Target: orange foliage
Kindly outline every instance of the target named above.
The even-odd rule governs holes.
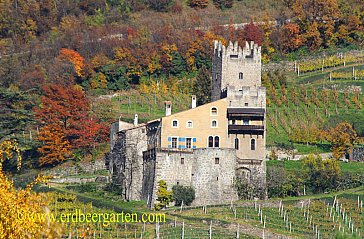
[[[84,67],[84,58],[77,52],[73,50],[69,49],[62,48],[60,51],[60,58],[63,59],[70,61],[73,65],[75,71],[77,75],[77,76],[81,77],[83,75],[82,71]]]
[[[71,154],[71,150],[70,152],[71,147],[60,127],[54,124],[52,125],[47,125],[41,128],[39,133],[38,140],[44,144],[37,150],[43,155],[39,159],[39,165],[54,165],[67,159]]]

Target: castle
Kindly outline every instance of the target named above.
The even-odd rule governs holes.
[[[266,93],[265,88],[261,86],[261,48],[252,42],[247,43],[243,49],[236,43],[231,43],[226,47],[220,42],[214,41],[212,61],[212,102],[196,107],[196,96],[192,96],[191,109],[171,115],[172,102],[165,102],[165,117],[144,123],[138,124],[138,115],[135,115],[134,124],[118,121],[111,125],[111,151],[106,157],[106,162],[112,176],[112,182],[121,186],[124,200],[144,200],[148,202],[148,206],[153,206],[157,197],[158,181],[165,180],[170,190],[175,185],[181,185],[192,186],[195,190],[196,196],[193,205],[202,205],[228,203],[238,199],[237,191],[234,186],[235,181],[240,178],[247,180],[252,186],[264,188],[266,169],[265,159],[266,113]]]

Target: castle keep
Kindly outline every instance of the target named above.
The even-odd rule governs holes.
[[[170,190],[173,185],[184,185],[192,186],[197,194],[193,205],[228,203],[238,199],[234,183],[238,178],[243,179],[254,187],[265,188],[265,176],[266,168],[265,164],[266,108],[266,93],[265,88],[261,86],[261,48],[252,42],[247,43],[243,49],[236,43],[231,43],[226,47],[215,40],[213,49],[212,64],[212,102],[201,106],[196,107],[196,97],[192,96],[191,109],[171,115],[172,102],[165,102],[166,116],[143,124],[138,124],[138,119],[136,114],[134,124],[118,121],[111,125],[111,152],[106,156],[106,161],[112,176],[112,182],[122,187],[123,198],[127,200],[146,200],[149,206],[153,205],[156,199],[158,181],[165,180]]]

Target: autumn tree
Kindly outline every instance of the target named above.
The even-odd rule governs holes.
[[[39,140],[45,144],[39,150],[43,155],[41,165],[43,161],[47,164],[53,164],[64,160],[70,149],[69,144],[73,148],[79,148],[84,149],[86,153],[91,153],[91,149],[95,147],[106,139],[106,125],[98,123],[98,120],[90,115],[91,111],[89,102],[84,93],[80,89],[67,88],[57,85],[50,85],[43,88],[44,94],[41,98],[42,103],[41,108],[35,109],[37,121],[41,124]],[[51,156],[58,150],[60,154],[56,156]],[[54,161],[50,162],[52,157]],[[59,147],[56,151],[57,145]]]
[[[43,143],[37,151],[43,156],[40,157],[38,162],[40,166],[47,165],[54,165],[66,160],[66,159],[71,157],[72,153],[71,152],[71,147],[63,132],[59,125],[51,124],[52,125],[47,125],[41,128],[37,139]]]
[[[48,203],[45,197],[32,191],[32,186],[37,183],[45,182],[48,178],[43,176],[38,176],[34,182],[29,185],[24,189],[17,190],[14,186],[12,181],[2,172],[2,165],[6,159],[17,158],[18,162],[18,169],[20,169],[21,163],[21,159],[19,147],[15,141],[3,140],[0,143],[0,206],[0,218],[2,218],[0,225],[0,239],[15,238],[60,238],[62,233],[60,226],[50,220],[49,210],[47,206]],[[46,216],[44,221],[34,220],[29,220],[26,216],[37,214],[45,214]]]
[[[216,5],[214,6],[220,9],[231,8],[233,5],[233,0],[213,0],[213,4]]]
[[[194,84],[193,91],[197,98],[198,105],[202,105],[207,103],[210,102],[211,98],[211,78],[209,72],[206,68],[205,66],[202,66],[197,75],[196,80]]]
[[[263,32],[261,28],[252,21],[249,24],[245,25],[243,29],[241,34],[241,38],[242,38],[249,42],[253,40],[255,44],[262,45],[263,39]]]
[[[327,139],[331,144],[333,155],[336,159],[340,158],[346,153],[353,148],[353,144],[357,139],[357,134],[355,130],[353,129],[351,124],[346,121],[344,121],[338,124],[337,124],[335,128],[330,128],[327,133]]]
[[[189,0],[189,6],[193,8],[198,9],[206,8],[208,5],[208,0]]]

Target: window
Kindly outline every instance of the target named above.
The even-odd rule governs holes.
[[[213,136],[209,136],[208,139],[208,147],[213,147]]]
[[[239,139],[237,138],[235,138],[235,149],[238,150],[239,150]]]
[[[256,148],[256,140],[255,139],[251,139],[251,150],[255,150]]]
[[[236,120],[232,120],[232,125],[235,125],[236,124]]]
[[[216,137],[210,136],[208,138],[208,147],[217,147],[218,149],[219,145],[219,136],[214,136]]]
[[[215,79],[217,82],[218,78],[218,73],[215,73]]]
[[[189,128],[193,128],[193,122],[192,121],[188,121],[186,127]]]
[[[249,103],[245,102],[245,106],[248,106],[248,104]]]
[[[211,110],[211,114],[212,116],[216,116],[218,113],[217,112],[217,108],[216,107],[212,107]]]
[[[243,119],[243,125],[249,125],[249,119]]]
[[[217,157],[215,157],[215,164],[219,164],[219,158]]]
[[[192,138],[186,138],[186,148],[192,148]]]
[[[239,79],[241,79],[242,81],[243,77],[243,73],[241,71],[239,74]]]
[[[172,148],[177,148],[177,138],[176,137],[172,137]]]
[[[181,164],[184,164],[184,158],[181,158]]]
[[[216,120],[212,120],[211,125],[212,128],[216,128],[217,126],[217,121]]]
[[[219,147],[219,136],[215,136],[214,141],[214,147]]]
[[[172,122],[172,126],[173,128],[177,128],[178,126],[178,121],[177,120],[173,120]]]

